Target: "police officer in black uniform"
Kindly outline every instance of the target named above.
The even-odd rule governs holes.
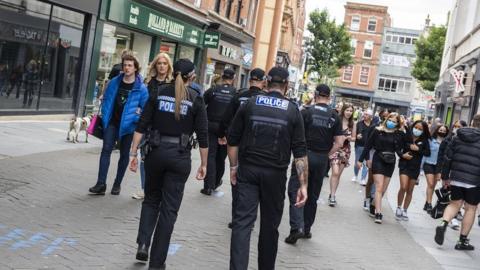
[[[137,168],[137,149],[143,135],[149,129],[145,167],[146,178],[145,187],[145,197],[142,207],[139,230],[137,239],[138,247],[136,258],[144,261],[148,261],[148,249],[150,245],[152,233],[155,230],[151,252],[150,269],[164,269],[171,236],[183,196],[184,187],[191,170],[191,142],[192,132],[196,133],[200,148],[201,164],[198,169],[196,179],[203,180],[206,174],[208,151],[208,129],[207,116],[204,101],[195,91],[188,87],[195,73],[194,65],[189,59],[180,59],[174,65],[174,82],[161,85],[157,95],[150,96],[135,132],[131,149],[131,158],[130,169],[135,172]]]
[[[226,145],[223,141],[221,145],[218,140],[220,125],[225,111],[234,95],[236,94],[236,90],[233,84],[235,77],[235,71],[231,69],[225,69],[222,76],[222,84],[209,89],[204,94],[205,103],[207,107],[209,142],[208,166],[206,178],[204,182],[204,187],[201,191],[202,194],[211,195],[212,191],[218,188],[221,184],[225,169],[225,159],[227,155]]]
[[[238,200],[234,212],[230,256],[230,270],[247,270],[248,266],[251,231],[257,216],[257,209],[260,202],[261,214],[260,231],[258,249],[258,270],[274,269],[278,244],[278,227],[281,221],[284,203],[286,184],[286,174],[292,152],[295,159],[295,164],[301,185],[297,192],[297,206],[301,206],[306,202],[307,192],[308,162],[306,156],[306,144],[305,140],[303,122],[299,109],[295,104],[284,97],[288,84],[288,71],[284,68],[276,67],[269,71],[267,93],[253,97],[240,107],[233,121],[228,133],[228,155],[230,163],[230,177],[232,185],[237,185]]]
[[[224,114],[220,127],[218,135],[219,137],[219,144],[226,144],[226,136],[228,128],[229,127],[234,116],[241,104],[245,103],[249,99],[254,96],[264,93],[263,90],[265,86],[265,71],[259,68],[254,68],[250,73],[250,77],[249,82],[250,88],[238,92],[232,99]],[[233,210],[235,206],[236,198],[236,187],[232,184],[232,219],[233,217]],[[232,228],[232,223],[229,223],[229,228]]]
[[[330,99],[330,90],[327,85],[321,84],[316,87],[315,94],[315,105],[306,107],[300,111],[303,117],[308,153],[308,198],[304,208],[298,208],[295,206],[296,200],[296,194],[300,184],[297,171],[292,167],[288,188],[288,193],[290,201],[290,222],[291,230],[290,234],[285,240],[286,243],[293,244],[300,238],[311,238],[311,234],[310,229],[314,223],[318,200],[329,159],[329,153],[336,152],[343,143],[342,123],[339,117],[335,111],[329,107]]]

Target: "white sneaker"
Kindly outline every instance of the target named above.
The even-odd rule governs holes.
[[[454,219],[453,218],[449,224],[450,227],[454,230],[459,230],[460,226],[460,222],[455,218]]]
[[[357,177],[353,176],[351,180],[352,182],[356,182],[357,181]]]
[[[402,220],[405,221],[409,221],[408,214],[407,216],[407,211],[405,208],[402,213]]]
[[[365,211],[369,211],[370,209],[370,199],[364,199],[363,208]]]
[[[399,207],[397,207],[396,211],[395,216],[397,220],[402,220],[403,212],[401,208]]]
[[[365,179],[361,179],[359,183],[361,184],[359,185],[366,186],[367,182],[367,180]]]
[[[144,196],[144,191],[142,190],[138,192],[132,194],[132,198],[135,199],[140,200],[144,199],[145,195]]]

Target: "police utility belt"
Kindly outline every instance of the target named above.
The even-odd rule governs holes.
[[[144,143],[140,146],[142,151],[142,158],[148,155],[152,151],[157,148],[163,143],[166,143],[178,145],[179,151],[183,152],[184,151],[189,151],[193,148],[196,148],[197,142],[193,137],[187,134],[182,134],[179,136],[169,136],[160,134],[157,130],[151,130],[145,134],[145,138]]]

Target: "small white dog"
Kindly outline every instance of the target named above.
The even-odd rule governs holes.
[[[78,136],[80,132],[81,131],[85,131],[86,137],[85,142],[88,143],[88,134],[86,131],[91,122],[91,116],[86,116],[88,117],[79,118],[81,117],[72,118],[70,122],[70,126],[69,131],[67,134],[67,141],[72,141],[70,142],[74,143],[78,142]]]

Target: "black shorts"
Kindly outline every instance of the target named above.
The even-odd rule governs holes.
[[[430,174],[440,174],[441,172],[441,167],[439,166],[426,163],[424,163],[423,168],[425,175]]]
[[[383,175],[387,177],[392,177],[393,173],[395,169],[395,164],[389,164],[384,162],[377,154],[377,152],[374,153],[372,160],[372,175],[379,174]]]
[[[480,202],[480,188],[479,186],[471,188],[468,188],[453,186],[454,185],[450,186],[451,192],[451,199],[454,200],[463,200],[467,203],[471,205],[478,205]]]

